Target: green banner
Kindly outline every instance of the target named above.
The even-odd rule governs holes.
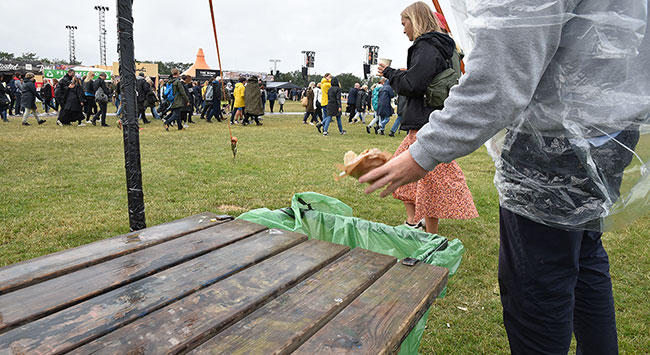
[[[43,74],[44,78],[49,79],[60,79],[67,74],[67,69],[60,70],[56,69],[44,69]],[[112,78],[112,74],[110,71],[106,71],[98,69],[97,71],[94,71],[94,79],[98,78],[100,73],[106,73],[107,77],[106,80],[111,82]],[[78,74],[84,77],[88,74],[89,70],[80,70],[75,72],[75,74]]]

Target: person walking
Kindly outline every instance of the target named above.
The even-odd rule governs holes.
[[[52,100],[54,96],[54,90],[52,86],[49,82],[50,81],[45,80],[42,87],[41,88],[41,95],[43,99],[42,106],[43,104],[44,111],[46,115],[49,114],[49,110],[51,107],[54,111],[58,111],[52,103]]]
[[[9,90],[5,83],[5,75],[1,73],[0,78],[0,117],[3,122],[9,122],[7,118],[7,110],[11,102]]]
[[[240,120],[243,116],[243,112],[245,107],[245,88],[244,84],[247,80],[243,77],[240,77],[238,82],[235,86],[233,93],[234,96],[233,109],[231,117],[231,124],[235,124],[239,122],[239,118]]]
[[[281,88],[278,94],[278,102],[280,106],[278,111],[279,113],[283,113],[284,111],[284,105],[287,98],[287,95],[285,90]]]
[[[94,102],[99,106],[99,110],[95,114],[92,120],[92,124],[96,126],[97,119],[101,117],[101,126],[106,127],[110,126],[106,122],[107,106],[109,101],[110,101],[109,97],[110,91],[107,86],[105,80],[108,74],[102,72],[94,82],[93,85],[95,88]]]
[[[58,120],[66,120],[65,99],[68,90],[70,85],[75,77],[75,73],[74,69],[68,69],[67,73],[61,79],[56,86],[54,93],[56,102],[59,107],[59,111]]]
[[[152,121],[147,120],[146,115],[147,102],[147,98],[152,90],[150,85],[146,82],[144,73],[140,72],[136,78],[136,88],[137,110],[137,119],[141,118],[144,124],[148,124]]]
[[[310,82],[308,88],[306,92],[307,101],[307,105],[305,107],[305,114],[303,118],[303,124],[307,124],[307,118],[311,115],[311,119],[309,124],[314,125],[314,123],[318,123],[318,120],[315,115],[315,110],[314,99],[315,95],[314,92],[315,82]]]
[[[223,120],[221,109],[221,101],[223,94],[223,88],[221,82],[221,77],[217,76],[212,81],[209,89],[211,93],[210,103],[209,104],[211,108],[206,117],[206,122],[212,123],[213,116],[219,123]],[[206,100],[208,99],[206,96]]]
[[[341,91],[339,83],[338,78],[334,77],[331,80],[331,88],[329,88],[328,93],[327,115],[324,119],[323,126],[323,135],[326,136],[328,135],[328,129],[333,116],[337,118],[337,124],[340,134],[343,135],[347,133],[342,127],[341,117],[342,111],[341,95]]]
[[[262,83],[261,79],[259,82],[261,94],[262,109],[265,110],[265,107],[268,95],[265,87]]]
[[[356,113],[353,120],[353,123],[360,122],[365,125],[366,124],[365,120],[365,116],[368,105],[367,103],[368,99],[368,86],[364,84],[360,89],[357,94],[356,103]]]
[[[381,77],[378,84],[374,84],[371,90],[372,94],[371,95],[371,99],[372,107],[374,112],[374,116],[370,123],[366,126],[366,130],[369,135],[370,133],[370,129],[374,127],[375,134],[377,134],[379,129],[380,119],[377,113],[378,105],[379,93],[382,87],[386,80],[386,79]]]
[[[277,100],[277,94],[276,89],[271,88],[268,94],[268,98],[270,110],[271,113],[273,113],[275,101]]]
[[[165,97],[166,99],[171,102],[171,113],[167,119],[163,123],[165,130],[169,130],[170,123],[175,120],[179,131],[183,129],[183,125],[181,119],[181,108],[189,105],[189,98],[182,83],[179,79],[179,70],[175,67],[172,71],[172,78],[169,79],[171,93]]]
[[[326,73],[321,80],[320,84],[321,96],[320,102],[322,110],[323,120],[321,123],[316,124],[316,127],[319,133],[321,133],[321,128],[325,122],[327,115],[328,96],[328,92],[332,85],[331,83],[332,77],[331,73]]]
[[[249,118],[255,121],[256,125],[261,126],[262,124],[259,120],[260,116],[264,115],[264,111],[262,107],[261,100],[261,94],[258,79],[255,75],[248,78],[247,83],[245,87],[245,115],[242,124],[247,126],[249,123]]]
[[[188,124],[192,124],[196,123],[192,119],[192,115],[195,107],[194,102],[193,86],[192,79],[190,75],[183,75],[182,77],[183,83],[183,87],[187,96],[189,100],[189,105],[185,106],[181,108],[181,120],[184,124],[184,128],[189,128]]]
[[[350,89],[348,95],[347,103],[348,119],[348,123],[352,123],[355,121],[353,121],[356,115],[356,101],[359,91],[360,87],[360,83],[355,83],[353,88]]]
[[[61,111],[65,113],[59,116],[57,122],[58,126],[69,125],[73,122],[77,122],[80,127],[87,126],[83,122],[85,117],[83,109],[88,97],[85,94],[85,82],[82,82],[80,78],[74,77],[70,83],[67,86],[63,100]]]
[[[386,126],[394,112],[391,103],[392,98],[395,96],[394,92],[390,84],[389,80],[386,80],[380,90],[378,95],[377,116],[379,118],[379,122],[378,126],[380,135],[384,135],[385,126]],[[375,127],[375,133],[377,133],[377,129]]]
[[[406,97],[402,95],[399,95],[397,101],[397,117],[394,123],[391,128],[390,133],[388,134],[390,137],[394,137],[395,133],[397,133],[400,128],[401,124],[403,111],[405,102],[406,102]]]
[[[27,121],[29,114],[33,114],[39,126],[47,121],[39,118],[37,107],[35,102],[36,98],[43,102],[43,100],[39,93],[37,92],[33,73],[29,72],[25,74],[25,80],[22,84],[21,101],[20,105],[24,110],[22,125],[27,126],[31,125]]]
[[[97,113],[97,108],[95,102],[95,93],[96,89],[94,86],[94,77],[95,73],[93,71],[89,71],[86,75],[83,84],[83,89],[85,97],[84,111],[86,119],[86,123],[91,123],[91,117]]]
[[[18,116],[22,115],[24,109],[22,106],[22,94],[24,87],[23,88],[24,83],[22,77],[22,73],[16,72],[13,79],[11,83],[11,88],[14,95],[14,100],[13,105],[14,111],[14,115]]]
[[[321,86],[321,82],[317,83],[313,90],[314,92],[314,115],[316,119],[316,124],[322,123],[323,119],[324,119],[321,102],[322,94],[322,92],[320,88]]]
[[[400,186],[419,179],[443,161],[450,161],[473,152],[488,140],[489,151],[496,165],[495,184],[499,193],[500,235],[498,278],[504,324],[512,354],[564,354],[569,353],[574,335],[577,354],[618,354],[615,299],[613,294],[609,258],[602,241],[603,233],[614,227],[624,227],[649,210],[647,175],[637,173],[647,168],[648,153],[642,142],[648,138],[650,109],[650,16],[646,1],[634,3],[640,7],[622,7],[619,0],[603,0],[595,6],[563,0],[532,8],[527,1],[477,1],[466,8],[472,17],[471,41],[475,45],[467,58],[466,73],[445,102],[444,108],[433,112],[407,151],[361,177],[359,181],[372,183],[366,193],[388,186],[380,195],[385,196]],[[606,23],[608,35],[596,30]]]

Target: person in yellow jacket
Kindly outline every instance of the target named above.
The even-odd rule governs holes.
[[[233,94],[234,96],[234,107],[233,112],[231,118],[231,124],[238,122],[238,119],[242,118],[245,105],[245,101],[244,97],[245,93],[245,89],[244,82],[247,80],[243,77],[240,77],[238,82],[235,86]]]
[[[328,92],[332,85],[331,84],[332,77],[331,73],[326,73],[322,79],[320,83],[320,88],[322,93],[320,102],[323,110],[322,115],[324,119],[327,115],[326,109],[328,102]],[[320,134],[320,129],[322,125],[322,122],[316,125],[316,127]]]

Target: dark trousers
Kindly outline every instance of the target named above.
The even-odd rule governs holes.
[[[601,243],[601,233],[588,231],[566,231],[540,224],[501,208],[500,213],[500,226],[501,242],[499,254],[499,281],[504,323],[508,336],[512,354],[567,354],[574,333],[577,340],[577,354],[618,354],[618,348],[614,305],[608,257]]]
[[[270,112],[273,113],[274,106],[275,100],[269,100]]]
[[[317,122],[319,118],[321,123],[324,119],[322,112],[323,110],[321,103],[317,101],[316,103],[315,116]]]
[[[303,122],[306,123],[309,116],[311,116],[311,118],[310,122],[315,123],[313,122],[318,123],[318,119],[316,117],[315,112],[305,112],[305,114],[303,118]]]
[[[211,121],[212,117],[216,118],[219,123],[222,119],[221,110],[219,104],[213,104],[211,105],[210,106],[210,110],[207,115],[206,117],[206,121]]]
[[[86,117],[86,121],[90,121],[92,115],[97,113],[97,108],[95,102],[95,97],[93,96],[85,96],[86,102],[84,105],[84,112]]]
[[[21,101],[22,95],[19,91],[17,91],[14,98],[14,102],[12,102],[12,106],[14,107],[14,115],[19,115],[22,113],[23,109],[21,105]]]
[[[101,102],[97,102],[99,109],[95,114],[93,118],[93,122],[94,122],[99,118],[101,117],[101,125],[106,125],[106,123],[107,103]]]
[[[349,122],[350,124],[353,120],[356,114],[356,106],[353,104],[351,104],[347,106],[349,111]]]
[[[171,109],[171,113],[164,123],[165,125],[169,125],[172,121],[176,120],[178,130],[182,130],[183,129],[183,125],[181,119],[181,108],[180,107]]]

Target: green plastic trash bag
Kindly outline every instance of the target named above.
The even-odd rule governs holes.
[[[447,268],[450,277],[454,275],[461,263],[464,246],[458,239],[448,240],[442,236],[429,234],[406,226],[394,227],[353,217],[352,208],[339,200],[328,196],[312,192],[305,192],[293,195],[290,207],[276,210],[271,210],[264,208],[253,210],[242,214],[237,218],[274,228],[301,233],[311,238],[343,245],[353,248],[358,247],[379,253],[393,256],[399,259],[414,258],[422,262]],[[429,312],[428,310],[401,345],[400,354],[417,354],[421,337],[424,331]],[[440,296],[441,298],[446,292],[446,286]]]

